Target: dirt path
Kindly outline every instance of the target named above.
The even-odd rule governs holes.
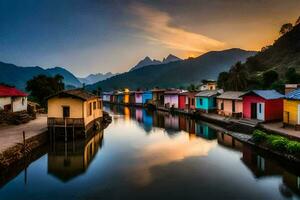
[[[13,146],[17,143],[21,143],[23,140],[22,132],[25,131],[26,135],[26,139],[44,132],[47,130],[47,116],[45,115],[40,115],[36,117],[38,118],[34,120],[33,120],[28,123],[15,126],[15,125],[6,126],[4,127],[0,127],[0,153],[2,152],[8,148]]]

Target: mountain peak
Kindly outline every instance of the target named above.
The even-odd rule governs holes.
[[[164,58],[162,62],[165,64],[170,62],[174,62],[182,60],[183,59],[181,59],[176,56],[172,54],[170,54],[165,58]]]

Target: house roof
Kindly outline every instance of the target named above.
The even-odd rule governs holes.
[[[208,90],[200,92],[195,95],[197,97],[210,97],[215,96],[219,94],[219,91],[215,90]]]
[[[191,95],[195,96],[198,92],[183,92],[181,93],[180,94],[180,95],[185,96]]]
[[[53,97],[60,96],[60,97],[64,97],[66,96],[80,99],[85,101],[88,100],[96,98],[100,98],[98,96],[91,93],[81,88],[77,89],[67,90],[65,90],[57,93],[46,98],[49,99]]]
[[[298,90],[295,90],[291,92],[290,92],[287,94],[285,96],[286,99],[299,100],[300,100],[300,89],[296,89]]]
[[[240,96],[242,97],[246,95],[253,94],[254,94],[259,96],[263,98],[268,100],[275,99],[279,99],[284,97],[285,96],[279,93],[275,90],[253,90],[248,92],[247,92],[244,94]]]
[[[0,85],[0,97],[24,97],[28,96],[27,94],[13,87],[6,86],[4,85]]]
[[[244,94],[245,94],[245,92],[235,91],[227,91],[225,92],[216,98],[220,99],[224,99],[237,100],[242,100],[241,96]]]
[[[163,93],[168,94],[170,94],[168,95],[175,94],[173,95],[181,93],[183,91],[179,90],[168,90]]]
[[[112,92],[102,92],[102,95],[112,95],[114,93]]]

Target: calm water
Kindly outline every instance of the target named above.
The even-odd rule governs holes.
[[[242,144],[210,125],[203,122],[199,122],[180,116],[173,116],[160,112],[150,113],[145,110],[122,107],[105,107],[113,115],[113,121],[108,128],[85,141],[64,143],[52,143],[46,153],[30,164],[27,169],[13,175],[0,189],[0,199],[184,199],[299,199],[300,189],[300,168],[292,167],[287,163],[280,163],[266,155],[263,155],[250,147]]]

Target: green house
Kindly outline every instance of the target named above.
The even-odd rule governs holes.
[[[209,112],[216,109],[216,95],[217,97],[220,93],[219,91],[215,90],[206,90],[208,91],[203,91],[198,93],[195,95],[196,103],[196,109],[201,111],[208,112]]]

